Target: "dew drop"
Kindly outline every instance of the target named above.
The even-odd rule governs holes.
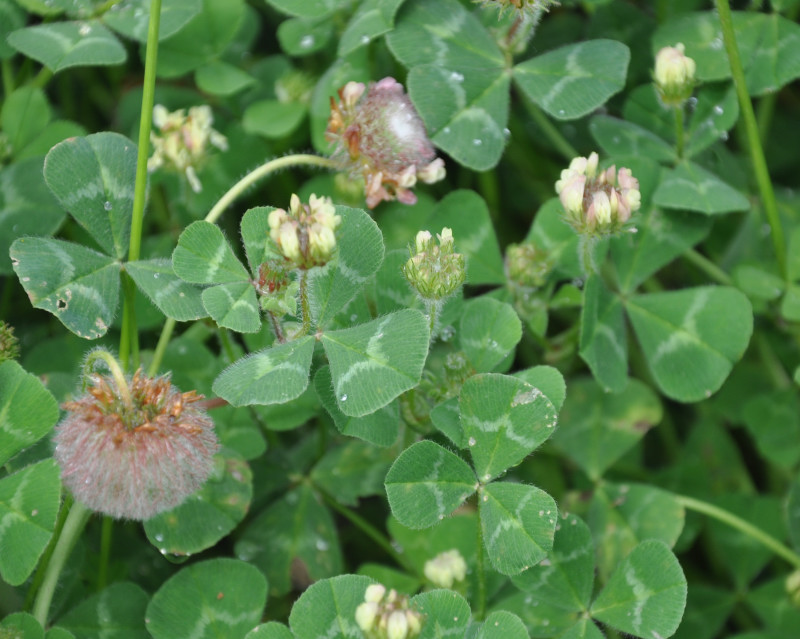
[[[155,537],[155,540],[160,543],[161,542],[163,542],[164,538],[165,537],[161,534],[157,534]]]
[[[479,146],[482,144],[482,140],[478,138],[474,138],[472,141],[473,145],[478,146]]]
[[[36,517],[34,516],[38,515],[38,509],[33,509],[31,513],[31,517]]]
[[[348,398],[347,394],[343,394],[340,398],[340,401],[345,402]]]
[[[104,209],[107,211],[111,211],[112,209],[112,205],[110,201],[106,201],[104,204]]]
[[[719,36],[712,40],[709,46],[710,49],[715,50],[721,50],[723,46],[723,40],[721,36]]]
[[[565,110],[564,109],[560,109],[559,111],[559,115],[563,115],[565,114]]]
[[[362,44],[366,44],[370,42],[370,37],[367,35],[362,35],[360,38],[361,45]]]
[[[713,108],[713,112],[718,115],[722,115],[724,111],[722,107],[719,105],[715,105]]]
[[[315,545],[317,549],[318,550],[322,552],[328,550],[329,546],[329,544],[322,539],[317,539]]]
[[[299,43],[300,47],[304,49],[310,48],[312,45],[313,47],[315,40],[313,35],[307,35],[302,37]]]
[[[438,518],[440,521],[444,519],[444,515],[439,513]]]
[[[445,134],[449,134],[451,130],[450,131],[450,127],[444,127],[442,131]]]
[[[723,131],[720,135],[720,139],[723,141],[727,141],[729,137],[728,133],[725,131]]]
[[[91,33],[92,27],[88,24],[83,24],[79,29],[79,34],[83,37],[87,36]]]
[[[158,273],[154,273],[153,277],[155,278],[153,279],[158,279],[160,274]]]
[[[469,446],[473,446],[476,444],[476,440],[474,437],[470,437],[468,441]]]
[[[460,83],[461,82],[463,82],[464,78],[463,74],[453,71],[450,75],[450,79]]]
[[[352,314],[350,317],[350,321],[353,322],[355,322],[356,321],[358,317],[357,314]]]

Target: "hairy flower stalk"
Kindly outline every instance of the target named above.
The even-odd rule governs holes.
[[[156,169],[165,166],[184,174],[194,192],[201,192],[202,186],[196,172],[208,156],[209,145],[223,151],[228,149],[227,137],[212,128],[213,118],[210,107],[204,106],[191,107],[187,113],[182,109],[170,113],[163,105],[156,105],[153,109],[153,124],[157,131],[151,132],[151,142],[155,151],[148,161],[148,170],[152,172]]]
[[[562,171],[560,179],[555,183],[555,189],[560,198],[565,214],[565,219],[577,233],[589,238],[616,234],[625,230],[636,231],[629,223],[632,214],[641,207],[641,197],[638,180],[632,176],[630,169],[622,168],[617,172],[614,165],[605,170],[598,172],[598,153],[593,153],[588,157],[578,157],[573,159],[568,168]]]
[[[359,605],[355,612],[356,623],[368,639],[413,639],[419,635],[422,629],[423,617],[419,612],[409,607],[408,597],[400,595],[393,589],[387,592],[385,586],[378,584],[371,584],[365,591],[364,602]]]
[[[144,520],[178,505],[202,486],[212,471],[212,459],[219,447],[211,418],[196,404],[202,397],[193,391],[182,393],[171,384],[168,376],[149,378],[139,371],[130,379],[124,379],[127,392],[119,387],[119,381],[113,376],[93,375],[90,388],[84,395],[63,405],[68,414],[56,428],[54,439],[56,445],[55,457],[62,470],[62,480],[78,501],[92,510],[117,518]]]
[[[416,196],[411,190],[418,180],[428,184],[439,181],[445,177],[444,161],[436,157],[433,146],[429,139],[423,122],[400,84],[390,76],[366,87],[363,83],[349,82],[339,91],[339,103],[331,97],[331,114],[325,136],[334,144],[332,157],[344,171],[364,179],[367,207],[373,208],[382,201],[398,200],[407,204],[416,203]]]

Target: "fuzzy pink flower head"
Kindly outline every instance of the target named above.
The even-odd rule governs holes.
[[[131,405],[126,405],[113,377],[94,376],[93,384],[83,396],[62,406],[68,413],[55,429],[55,457],[62,471],[62,480],[77,500],[92,510],[117,518],[143,520],[175,507],[200,488],[212,472],[214,455],[219,448],[212,421],[196,403],[203,397],[193,392],[182,393],[171,384],[168,376],[149,378],[138,371],[129,382]]]
[[[444,163],[436,155],[421,118],[400,84],[390,76],[366,87],[361,83],[350,82],[340,89],[338,105],[331,97],[331,114],[326,132],[327,138],[335,144],[333,156],[346,171],[365,179],[367,206],[373,209],[381,200],[396,200],[413,205],[417,198],[411,190],[418,180],[428,183],[439,181],[445,177]]]
[[[593,153],[587,158],[581,157],[573,159],[568,168],[562,171],[560,178],[556,183],[555,188],[564,209],[566,221],[579,233],[590,236],[601,236],[612,235],[624,230],[635,231],[628,223],[632,213],[638,210],[642,204],[638,181],[627,167],[618,170],[613,166],[598,172],[598,155]]]

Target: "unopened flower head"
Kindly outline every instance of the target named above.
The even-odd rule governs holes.
[[[526,242],[519,244],[511,244],[506,248],[505,265],[506,275],[510,285],[521,288],[530,289],[537,289],[543,286],[553,265],[549,255],[544,251],[535,247],[532,243]]]
[[[18,340],[14,334],[14,330],[12,326],[8,324],[4,321],[0,320],[0,364],[4,361],[17,359],[19,355],[19,347]]]
[[[296,315],[297,295],[299,291],[299,283],[291,279],[286,260],[278,259],[271,259],[259,265],[258,278],[254,283],[262,309],[273,313],[280,317],[287,314]]]
[[[151,142],[155,151],[148,161],[148,170],[152,171],[163,166],[176,170],[185,175],[192,189],[196,192],[200,192],[202,187],[196,172],[206,159],[209,151],[209,145],[223,151],[228,150],[227,138],[212,128],[213,118],[210,107],[206,106],[191,107],[187,112],[182,109],[170,113],[163,105],[156,105],[153,110],[153,123],[154,129],[151,133]]]
[[[193,391],[182,393],[171,384],[168,376],[150,378],[139,372],[126,381],[127,388],[122,392],[113,376],[94,375],[91,386],[84,395],[63,405],[68,414],[55,429],[55,457],[61,468],[63,482],[78,500],[92,510],[117,518],[144,520],[180,504],[205,483],[213,468],[212,458],[219,446],[213,428],[213,422],[197,404],[202,397]]]
[[[441,553],[425,563],[424,570],[425,577],[435,585],[442,588],[451,588],[455,582],[459,582],[465,579],[467,570],[467,566],[463,557],[457,549],[453,549]]]
[[[551,6],[560,4],[554,0],[472,0],[486,7],[494,7],[500,10],[500,16],[507,10],[514,11],[521,15],[531,15],[537,11],[547,11]]]
[[[300,70],[290,70],[282,75],[275,83],[275,93],[279,102],[286,104],[290,103],[309,104],[315,83],[315,79],[312,75]]]
[[[335,213],[335,208],[330,198],[311,195],[308,204],[303,204],[297,195],[292,194],[289,210],[275,209],[269,215],[270,236],[279,250],[280,254],[296,268],[307,269],[325,264],[331,259],[336,247],[335,231],[341,222],[341,217]]]
[[[593,152],[588,158],[582,157],[574,158],[567,169],[563,170],[555,186],[565,212],[565,220],[579,233],[590,237],[616,234],[623,230],[633,230],[629,223],[632,214],[642,206],[638,180],[632,176],[630,169],[622,168],[617,172],[615,166],[598,172],[598,156]]]
[[[339,92],[339,103],[331,97],[331,113],[326,133],[329,140],[334,143],[333,158],[351,175],[363,177],[365,184],[367,206],[372,209],[383,200],[398,200],[407,204],[416,203],[416,197],[411,189],[418,180],[427,183],[437,182],[445,177],[444,161],[437,158],[421,118],[400,84],[390,76],[366,87],[363,83],[349,82]]]
[[[454,241],[452,230],[446,227],[434,238],[429,231],[418,231],[410,258],[403,267],[403,273],[411,285],[424,300],[441,300],[453,294],[464,282],[466,273],[464,255],[454,252]]]
[[[684,54],[685,48],[681,42],[674,47],[664,47],[656,54],[655,67],[653,75],[659,97],[664,105],[668,107],[674,107],[682,105],[691,95],[695,84],[695,76],[696,66],[695,62]]]
[[[393,589],[388,591],[385,587],[379,584],[373,584],[366,589],[364,600],[357,608],[355,612],[356,623],[368,639],[413,639],[419,635],[422,629],[423,617],[419,612],[410,607],[408,597],[399,594]]]

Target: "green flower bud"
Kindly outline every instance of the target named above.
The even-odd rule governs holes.
[[[435,240],[428,231],[420,231],[415,238],[415,251],[403,267],[403,273],[411,285],[424,300],[441,300],[453,294],[464,282],[466,273],[464,256],[454,252],[454,241],[451,229],[445,227]]]
[[[16,360],[19,356],[19,345],[12,326],[1,320],[0,321],[0,363],[7,360]]]

